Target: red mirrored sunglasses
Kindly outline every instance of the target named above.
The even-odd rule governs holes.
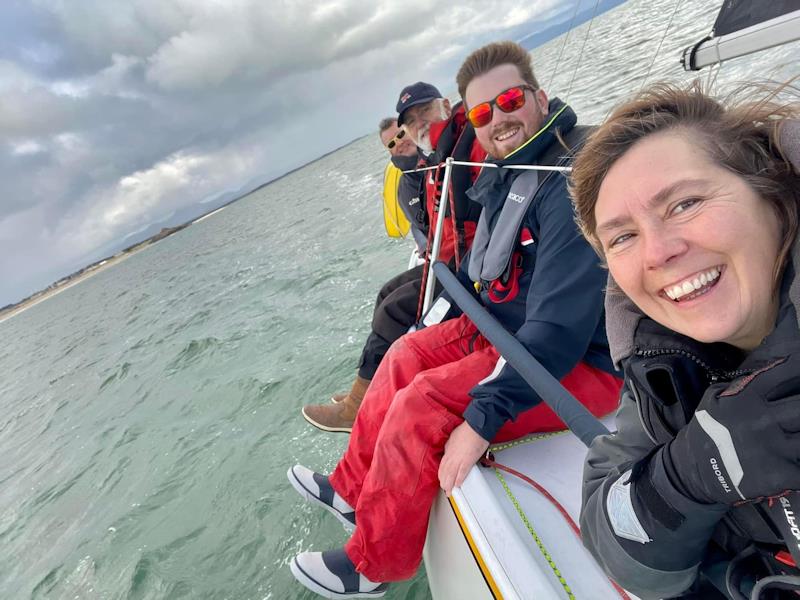
[[[494,104],[503,112],[510,113],[522,108],[525,104],[525,90],[529,90],[535,93],[536,89],[526,84],[522,84],[504,90],[493,99],[489,101],[478,104],[469,110],[467,116],[470,122],[475,128],[479,128],[489,124],[492,120]]]

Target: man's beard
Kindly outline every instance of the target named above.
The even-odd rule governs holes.
[[[418,133],[418,139],[414,140],[417,146],[426,157],[431,155],[434,151],[430,137],[430,124],[427,124],[424,129]],[[443,101],[438,101],[439,115],[439,121],[446,121],[449,117],[448,113]]]
[[[430,138],[430,125],[427,125],[424,130],[418,134],[419,139],[416,140],[416,144],[419,149],[425,156],[429,156],[433,153],[433,149],[432,144]]]
[[[515,151],[522,144],[529,140],[533,134],[526,129],[525,124],[520,121],[508,121],[496,129],[491,131],[490,147],[485,149],[491,158],[500,159],[504,158]],[[494,138],[517,128],[522,132],[522,141],[515,144],[513,148],[509,147],[501,149],[502,142],[497,142]]]

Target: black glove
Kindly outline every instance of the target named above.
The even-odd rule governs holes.
[[[692,419],[664,449],[665,465],[672,480],[691,498],[699,502],[733,504],[745,501],[755,501],[790,490],[800,490],[800,347],[794,343],[782,345],[791,354],[764,362],[752,372],[729,383],[712,385],[706,391]]]

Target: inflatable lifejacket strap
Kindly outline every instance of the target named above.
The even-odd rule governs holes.
[[[490,300],[496,304],[502,304],[514,300],[519,292],[519,279],[523,270],[523,258],[521,253],[517,251],[513,253],[510,267],[502,277],[491,281],[488,285],[487,293]]]
[[[427,280],[429,276],[431,261],[431,252],[433,245],[433,240],[435,233],[435,218],[434,222],[429,225],[424,266],[421,281],[417,312],[415,323],[419,323],[422,317],[422,311],[424,304],[425,291],[427,287]],[[430,174],[434,179],[434,186],[435,190],[433,200],[433,213],[436,214],[439,209],[439,203],[441,191],[440,171],[443,165],[439,164],[434,171]],[[428,199],[425,200],[427,205]]]
[[[540,183],[537,171],[527,170],[518,175],[513,182],[500,210],[491,232],[486,211],[481,213],[474,239],[468,271],[470,278],[474,281],[491,282],[503,276],[511,263],[512,255],[519,242],[520,229],[530,206],[538,194]]]
[[[469,248],[467,247],[465,222],[477,222],[481,212],[481,206],[469,199],[466,193],[473,183],[470,168],[461,167],[452,170],[450,190],[452,195],[451,214],[454,222],[455,246],[457,261],[457,266],[460,262],[460,257],[464,256]],[[457,161],[470,161],[472,149],[476,139],[474,127],[467,121],[454,146],[452,154],[453,159]]]
[[[456,242],[454,245],[455,270],[458,271],[461,263],[461,256],[467,251],[464,243],[465,239],[465,232],[463,224],[459,224],[457,219],[451,218],[453,234],[453,238]],[[448,190],[449,215],[456,215],[456,204],[453,186],[451,185]]]

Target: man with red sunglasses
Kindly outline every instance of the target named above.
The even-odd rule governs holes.
[[[397,103],[397,122],[382,130],[380,134],[396,165],[403,170],[441,165],[449,155],[459,160],[481,162],[486,154],[476,140],[474,130],[468,124],[463,106],[459,103],[453,107],[432,84],[418,82],[403,88]],[[351,432],[359,407],[374,375],[393,342],[409,331],[418,319],[420,290],[423,286],[426,271],[422,265],[393,277],[381,289],[375,304],[371,330],[363,347],[356,377],[348,393],[334,395],[331,403],[303,406],[302,416],[315,427],[328,432]],[[440,200],[442,206],[454,205],[456,218],[446,217],[439,256],[440,260],[457,266],[471,244],[481,209],[466,196],[480,169],[461,169],[451,180],[451,198]],[[435,223],[442,183],[443,170],[404,174],[401,182],[404,191],[424,180],[416,196],[423,205],[416,213],[415,224],[430,233]],[[399,156],[400,144],[417,144],[421,155]],[[398,145],[388,148],[405,130],[409,134],[401,136]]]
[[[343,548],[324,552],[303,552],[290,565],[294,576],[309,589],[338,598],[382,595],[388,582],[410,578],[420,563],[430,508],[439,488],[449,494],[464,478],[492,441],[506,441],[532,432],[561,429],[565,426],[463,315],[458,316],[446,296],[438,298],[431,312],[451,318],[400,338],[389,351],[366,394],[346,452],[330,477],[297,465],[288,470],[291,484],[308,500],[324,507],[355,532]],[[468,195],[483,208],[471,251],[458,275],[488,310],[551,373],[598,417],[616,409],[621,382],[610,360],[603,319],[603,290],[607,277],[594,253],[577,229],[564,175],[550,171],[516,170],[505,166],[567,164],[561,138],[574,147],[586,133],[570,108],[558,99],[549,100],[533,75],[528,53],[516,43],[504,42],[482,47],[467,58],[456,79],[477,139],[499,168],[484,168]]]

